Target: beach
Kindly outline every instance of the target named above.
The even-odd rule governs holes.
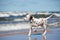
[[[20,22],[20,23],[16,23],[16,24],[0,24],[0,40],[45,40],[43,39],[42,34],[43,33],[43,29],[41,28],[39,28],[37,32],[32,31],[32,34],[31,37],[28,37],[29,27],[30,27],[30,23],[29,22]],[[52,26],[47,28],[47,33],[46,36],[47,36],[47,40],[59,40],[60,38],[59,38],[60,37],[60,26],[59,25],[56,25],[56,22],[58,23],[58,22],[60,22],[59,19],[49,19],[49,22],[48,23],[54,23],[55,25],[54,26],[50,24]],[[50,22],[50,20],[52,20],[51,22]],[[55,25],[57,26],[55,27]],[[58,20],[58,21],[55,21]],[[55,20],[53,21],[53,20]],[[55,22],[55,23],[54,23]]]
[[[0,32],[0,40],[44,40],[42,36],[41,31],[38,32],[38,34],[32,34],[30,38],[28,35],[26,34],[28,34],[28,30],[16,30],[18,31],[14,30],[16,31],[8,31]],[[60,28],[54,28],[52,29],[51,29],[47,32],[46,37],[47,35],[47,40],[59,40],[60,38],[59,39],[60,35],[59,36],[60,32]],[[35,33],[37,33],[36,31]]]

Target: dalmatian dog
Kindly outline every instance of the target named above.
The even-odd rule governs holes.
[[[29,14],[25,16],[24,19],[25,20],[29,20],[30,22],[30,26],[28,36],[31,36],[32,28],[33,27],[38,27],[39,26],[43,28],[44,30],[43,29],[43,34],[41,35],[46,35],[47,31],[46,28],[47,30],[47,20],[53,16],[53,14],[48,17],[44,18],[36,18],[34,17],[30,14]],[[36,30],[35,29],[35,31],[36,31]]]

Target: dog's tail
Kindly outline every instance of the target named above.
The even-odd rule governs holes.
[[[46,18],[46,20],[51,18],[53,15],[54,14],[50,15],[50,16]]]

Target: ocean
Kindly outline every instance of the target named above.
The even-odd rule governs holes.
[[[12,24],[14,23],[10,24],[0,24],[0,34],[5,34],[7,33],[14,32],[18,32],[27,31],[29,30],[25,30],[23,29],[28,29],[30,26],[29,22],[19,21],[18,23]],[[31,37],[28,37],[27,34],[14,34],[16,35],[12,34],[10,35],[6,34],[8,35],[3,36],[5,35],[2,36],[0,35],[0,40],[44,40],[41,34],[39,34],[33,35],[32,33]],[[56,27],[52,26],[51,28],[47,28],[48,30],[52,30],[53,31],[46,34],[47,38],[47,40],[60,40],[60,26],[57,25]],[[53,23],[60,22],[60,18],[52,18],[48,20],[48,24],[49,22],[50,24]],[[57,28],[57,26],[58,26],[58,27]]]

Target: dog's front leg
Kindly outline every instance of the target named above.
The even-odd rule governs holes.
[[[32,28],[31,26],[29,29],[28,37],[29,36],[31,36]]]

